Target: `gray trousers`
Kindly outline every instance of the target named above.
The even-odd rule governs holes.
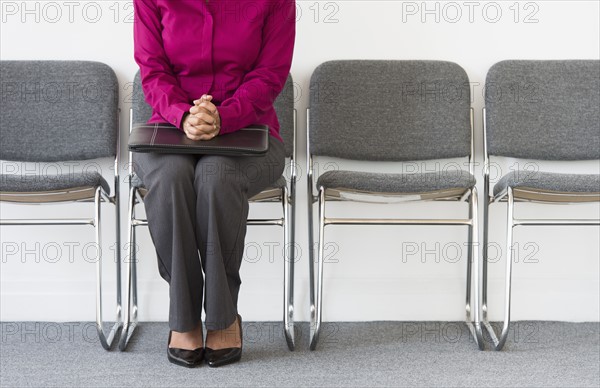
[[[169,324],[171,330],[185,332],[196,328],[201,320],[203,295],[206,318],[205,325],[208,330],[221,330],[231,325],[236,319],[238,295],[241,282],[239,271],[243,255],[247,219],[249,207],[248,198],[257,194],[280,177],[283,171],[285,154],[283,143],[271,136],[269,150],[266,155],[258,157],[236,157],[209,155],[200,156],[177,154],[133,153],[134,169],[142,180],[148,192],[144,200],[150,233],[157,253],[159,273],[169,284],[170,299]]]

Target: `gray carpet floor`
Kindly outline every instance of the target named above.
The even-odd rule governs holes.
[[[254,386],[405,386],[550,387],[600,387],[600,323],[528,322],[513,322],[507,346],[500,352],[477,350],[464,324],[456,322],[389,322],[325,323],[317,351],[308,351],[308,323],[297,324],[297,346],[294,352],[288,351],[282,333],[281,323],[244,322],[244,346],[242,362],[213,370],[205,365],[195,369],[187,369],[170,364],[166,359],[167,323],[141,323],[126,352],[103,350],[97,341],[94,324],[87,322],[58,323],[40,322],[3,322],[0,355],[0,386],[5,387],[97,387],[169,387]]]

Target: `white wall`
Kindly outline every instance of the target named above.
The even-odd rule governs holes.
[[[299,151],[303,155],[309,76],[320,62],[333,59],[435,59],[455,61],[464,67],[473,83],[477,141],[481,142],[481,116],[483,83],[487,69],[501,59],[599,59],[599,5],[598,1],[465,2],[339,1],[299,1],[296,49],[292,72],[298,85]],[[325,270],[325,320],[462,320],[464,303],[465,256],[455,262],[454,246],[465,244],[465,231],[458,227],[446,229],[435,228],[329,227],[326,234],[332,254]],[[127,20],[133,9],[129,1],[2,1],[1,59],[78,59],[102,61],[114,68],[121,84],[121,134],[127,134],[128,96],[136,66],[133,60],[132,25]],[[84,244],[94,241],[92,231],[69,227],[2,227],[1,320],[93,320],[95,264],[82,259]],[[544,228],[516,229],[518,260],[514,267],[513,319],[593,321],[599,320],[599,238],[598,227]],[[242,268],[243,282],[239,307],[246,320],[279,320],[282,313],[282,261],[277,255],[271,261],[268,246],[279,241],[279,228],[250,229],[246,239],[251,246]],[[166,283],[159,277],[150,237],[142,228],[139,271],[140,315],[142,320],[166,320],[168,296]],[[308,320],[307,242],[305,160],[301,155],[298,202],[297,241],[303,246],[296,270],[296,320]],[[527,204],[520,213],[535,217],[598,216],[598,205],[552,208]],[[2,217],[42,217],[56,211],[74,217],[86,217],[83,206],[71,211],[58,206],[29,207],[1,204]],[[392,207],[408,217],[435,216],[460,217],[462,213],[442,203]],[[503,259],[490,265],[491,318],[501,317]],[[491,241],[504,245],[504,205],[492,207]],[[555,167],[567,171],[598,172],[598,163],[540,164],[541,169]],[[373,206],[355,205],[356,215],[364,215]],[[113,268],[105,273],[109,290],[114,286]],[[407,245],[421,247],[417,255],[406,255]],[[111,177],[110,161],[101,161],[104,174]],[[386,216],[392,212],[376,205],[372,212]],[[266,209],[256,207],[251,211],[266,217]],[[515,161],[507,160],[502,168],[507,173]],[[110,225],[112,213],[105,215],[106,225]],[[439,14],[422,14],[425,7]],[[106,227],[104,235],[108,240],[112,229]],[[480,167],[476,170],[482,193]],[[103,250],[112,254],[107,241]],[[483,158],[478,145],[478,163]],[[458,9],[463,15],[455,23]],[[120,154],[126,156],[124,143]],[[43,173],[45,167],[33,166]]]

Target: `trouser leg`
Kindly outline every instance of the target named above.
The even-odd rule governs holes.
[[[198,158],[193,155],[145,153],[134,153],[135,172],[139,175],[148,191],[144,199],[149,228],[158,258],[159,273],[169,284],[170,305],[169,310],[169,325],[172,330],[183,332],[190,331],[198,326],[201,318],[203,291],[203,278],[196,240],[196,193],[194,187],[194,171]]]
[[[284,149],[282,143],[272,137],[269,151],[263,157],[233,157],[209,155],[200,158],[196,167],[194,184],[197,192],[196,215],[197,224],[196,237],[205,275],[205,298],[206,326],[208,330],[221,330],[230,326],[236,319],[238,297],[241,281],[239,273],[243,255],[247,219],[249,206],[248,199],[265,188],[282,174],[284,167]]]

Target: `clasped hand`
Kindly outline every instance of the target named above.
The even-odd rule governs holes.
[[[209,140],[217,136],[220,130],[220,117],[217,108],[212,102],[212,96],[208,95],[204,95],[199,99],[194,101],[194,106],[190,108],[189,113],[185,117],[183,123],[182,128],[188,138],[192,140]]]

